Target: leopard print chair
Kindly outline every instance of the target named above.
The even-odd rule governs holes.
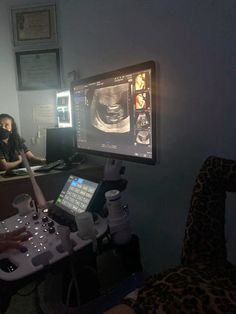
[[[236,192],[236,161],[210,156],[203,164],[201,168],[194,187],[186,227],[181,262],[180,266],[149,277],[138,293],[136,300],[127,298],[122,302],[128,305],[137,314],[153,313],[180,314],[178,313],[189,314],[197,313],[210,314],[216,313],[229,314],[236,314],[236,267],[230,264],[227,260],[224,226],[225,222],[225,206],[226,192]]]

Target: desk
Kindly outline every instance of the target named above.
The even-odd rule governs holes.
[[[103,167],[101,166],[88,164],[84,163],[77,168],[65,171],[61,171],[53,170],[47,173],[35,173],[35,177],[37,182],[41,189],[44,195],[46,200],[54,200],[60,193],[64,185],[70,174],[73,174],[95,182],[99,182],[103,176]],[[34,193],[29,176],[28,175],[22,176],[7,177],[3,177],[4,172],[0,172],[0,196],[1,200],[0,217],[0,221],[16,214],[17,210],[12,206],[12,201],[18,194],[25,193],[29,194],[35,199]]]

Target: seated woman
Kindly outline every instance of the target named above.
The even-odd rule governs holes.
[[[185,313],[220,313],[229,314],[236,313],[236,267],[227,261],[227,254],[225,242],[224,228],[225,220],[225,206],[226,192],[236,192],[236,161],[213,157],[209,157],[204,163],[201,168],[194,187],[186,227],[181,262],[180,266],[149,277],[143,286],[138,290],[137,297],[132,299],[125,299],[122,304],[117,306],[106,312],[106,314],[124,313],[168,313],[172,314]]]
[[[23,139],[19,136],[14,118],[7,114],[0,114],[0,170],[8,171],[15,168],[20,167],[22,163],[22,158],[18,150],[23,150],[28,160],[33,161],[39,163],[44,163],[45,159],[34,155],[26,146]]]

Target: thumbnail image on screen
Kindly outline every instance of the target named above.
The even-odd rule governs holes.
[[[155,163],[156,154],[155,153],[156,147],[155,132],[156,128],[155,105],[155,66],[154,62],[150,61],[141,64],[122,69],[81,80],[73,83],[71,89],[73,105],[73,120],[76,133],[76,145],[79,149],[90,152],[104,155],[109,157],[113,157],[149,163]]]

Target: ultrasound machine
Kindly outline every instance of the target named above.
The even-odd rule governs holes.
[[[122,191],[126,188],[127,181],[122,178],[124,171],[122,161],[130,161],[152,165],[156,163],[156,104],[157,92],[156,67],[154,61],[148,61],[143,63],[72,82],[71,87],[71,94],[73,127],[48,130],[48,138],[61,134],[61,138],[65,135],[65,145],[51,147],[55,152],[59,149],[64,161],[75,152],[84,155],[90,154],[105,157],[104,178],[99,184],[71,174],[68,178],[60,194],[51,206],[41,209],[31,208],[27,214],[18,214],[0,222],[0,232],[8,232],[24,226],[32,232],[32,237],[24,243],[25,249],[21,252],[12,249],[0,254],[0,279],[7,282],[15,281],[33,274],[57,262],[92,243],[92,239],[83,240],[79,236],[75,219],[76,215],[87,211],[93,214],[94,225],[97,239],[103,237],[109,229],[105,215],[99,214],[105,202],[105,192],[115,189]],[[69,230],[66,237],[72,244],[72,249],[67,251],[63,237],[58,231],[60,225],[68,226]],[[137,95],[142,96],[143,101],[142,106],[136,104]],[[53,161],[58,158],[52,155],[47,157]],[[141,79],[143,84],[138,84]]]
[[[67,225],[70,229],[70,239],[73,244],[73,250],[76,251],[87,245],[90,241],[80,239],[74,219],[75,215],[90,209],[94,206],[93,202],[98,191],[98,184],[88,180],[71,175],[68,179],[60,194],[54,204],[49,207],[49,213],[47,209],[40,211],[36,208],[29,208],[28,213],[20,214],[15,215],[0,222],[0,233],[7,232],[26,226],[27,230],[31,232],[32,236],[29,240],[24,242],[24,247],[22,251],[10,250],[0,254],[0,280],[1,279],[8,281],[17,280],[34,273],[41,269],[45,266],[56,262],[66,256],[70,253],[63,248],[61,244],[62,240],[62,236],[57,230],[59,225]],[[96,236],[100,237],[107,231],[107,222],[96,214],[96,219],[94,219],[96,232]],[[5,263],[1,263],[2,259]]]

